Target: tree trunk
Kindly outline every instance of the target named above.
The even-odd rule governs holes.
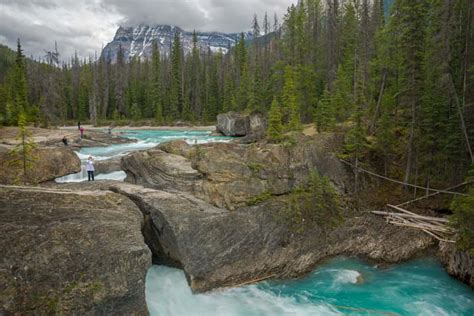
[[[374,114],[374,116],[369,130],[373,133],[375,128],[376,121],[378,117],[380,109],[380,107],[384,91],[386,82],[387,72],[385,68],[383,71],[383,74],[382,81],[381,85],[377,102],[376,107]]]

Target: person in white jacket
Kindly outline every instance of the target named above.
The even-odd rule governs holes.
[[[88,175],[88,181],[94,181],[94,170],[95,172],[94,163],[92,156],[89,156],[87,161],[86,162],[86,168]]]

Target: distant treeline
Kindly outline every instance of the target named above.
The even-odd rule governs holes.
[[[4,124],[17,124],[18,113],[24,111],[30,121],[56,124],[69,120],[136,119],[151,119],[158,124],[171,123],[180,120],[201,123],[213,121],[218,113],[230,110],[267,113],[272,107],[272,138],[289,129],[299,129],[301,123],[314,122],[319,132],[347,130],[347,156],[355,162],[368,159],[375,161],[381,173],[428,186],[439,181],[459,181],[464,175],[472,160],[470,145],[474,137],[474,60],[473,3],[469,0],[395,0],[389,15],[384,14],[384,1],[354,0],[303,0],[289,8],[282,23],[265,15],[262,22],[255,16],[252,25],[253,34],[260,37],[248,44],[243,37],[228,54],[203,52],[196,45],[190,54],[184,56],[179,34],[175,36],[170,56],[162,56],[155,44],[152,58],[125,60],[120,51],[116,64],[110,64],[106,58],[85,61],[74,58],[70,63],[56,66],[57,52],[48,53],[47,62],[24,61],[20,46],[16,57],[0,48],[0,121]]]

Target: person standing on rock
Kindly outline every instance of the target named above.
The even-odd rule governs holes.
[[[84,132],[84,128],[82,127],[80,127],[79,131],[80,129],[80,138],[83,139]]]
[[[65,135],[62,140],[63,144],[66,146],[68,146],[68,141]]]
[[[87,161],[86,164],[86,168],[88,175],[88,181],[94,181],[94,170],[95,172],[94,164],[92,156],[89,156]]]

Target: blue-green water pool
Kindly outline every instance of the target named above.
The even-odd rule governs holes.
[[[161,143],[174,140],[184,140],[191,145],[196,144],[200,144],[214,142],[228,142],[232,139],[231,137],[213,136],[211,131],[171,130],[114,130],[114,133],[119,133],[124,137],[135,139],[135,143],[113,145],[105,147],[96,147],[84,148],[80,150],[79,155],[80,159],[86,159],[90,155],[94,156],[97,159],[109,159],[115,156],[120,156],[133,151],[152,148]]]
[[[207,315],[251,316],[282,315],[441,315],[474,316],[474,292],[467,286],[448,275],[437,260],[432,258],[417,259],[403,264],[384,267],[380,267],[357,259],[340,257],[327,261],[303,279],[286,281],[267,281],[237,288],[219,290],[209,293],[193,295],[181,270],[160,266],[154,266],[148,271],[146,283],[146,299],[151,315]]]

